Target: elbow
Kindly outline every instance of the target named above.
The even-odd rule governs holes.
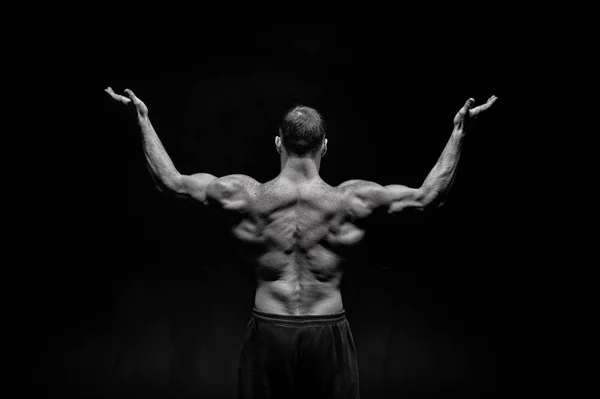
[[[161,181],[155,174],[151,173],[150,175],[152,180],[154,184],[155,189],[161,193],[165,191],[165,187],[163,185]]]
[[[431,187],[424,187],[419,188],[419,195],[417,200],[420,205],[420,210],[423,211],[435,209],[439,207],[444,203],[441,201],[440,194],[435,188]]]
[[[181,181],[181,176],[178,174],[173,176],[159,178],[155,178],[155,186],[158,191],[162,193],[166,193],[167,192],[175,194],[185,194],[183,185]]]
[[[446,202],[447,199],[445,195],[440,194],[429,198],[423,202],[423,210],[433,210],[438,209],[444,206]]]
[[[445,200],[436,200],[438,201],[433,201],[429,203],[426,207],[427,210],[432,210],[441,208],[445,203]]]
[[[155,179],[154,184],[155,182],[154,186],[157,191],[164,194],[165,193],[171,192],[174,191],[170,189],[168,185],[165,184],[161,181],[157,179]]]
[[[415,201],[419,204],[419,210],[426,210],[430,205],[431,201],[432,191],[430,187],[425,185],[422,185],[421,187],[417,189],[415,197]]]

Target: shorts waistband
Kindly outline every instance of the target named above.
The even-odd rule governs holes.
[[[282,324],[291,324],[300,326],[313,325],[332,324],[341,322],[345,320],[345,310],[341,310],[340,312],[331,314],[321,315],[284,315],[261,312],[254,308],[252,311],[252,316],[261,321]]]

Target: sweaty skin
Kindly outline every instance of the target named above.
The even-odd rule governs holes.
[[[350,180],[336,187],[330,186],[319,177],[320,160],[326,151],[327,140],[324,140],[319,151],[310,157],[294,157],[282,146],[280,137],[276,137],[276,146],[281,155],[281,172],[275,179],[262,184],[245,175],[231,175],[219,178],[206,173],[183,175],[177,171],[150,122],[146,105],[129,90],[124,90],[128,97],[116,94],[109,86],[105,91],[117,102],[126,106],[139,123],[147,163],[158,189],[194,199],[206,205],[220,207],[235,215],[231,228],[234,235],[249,251],[257,285],[254,305],[259,311],[285,315],[321,315],[339,312],[343,309],[340,285],[343,276],[345,255],[349,249],[360,243],[365,235],[366,220],[379,209],[391,214],[410,208],[421,210],[441,205],[454,179],[465,133],[477,115],[488,109],[497,99],[494,95],[484,104],[473,108],[474,100],[470,98],[454,117],[454,129],[440,157],[419,188],[411,188],[401,185],[382,186],[376,183],[360,180]]]

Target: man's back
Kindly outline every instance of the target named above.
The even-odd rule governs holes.
[[[364,230],[359,227],[361,219],[368,216],[356,194],[356,188],[375,185],[367,182],[331,187],[318,177],[308,180],[296,181],[280,176],[264,184],[260,184],[245,176],[236,175],[216,180],[208,191],[208,198],[219,202],[227,207],[222,198],[235,198],[228,207],[240,215],[232,228],[235,237],[250,249],[252,263],[257,281],[255,307],[262,312],[282,314],[329,314],[342,310],[343,306],[340,290],[345,250],[359,243],[364,235]]]

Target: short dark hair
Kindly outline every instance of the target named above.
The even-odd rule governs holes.
[[[281,123],[279,128],[283,144],[285,148],[289,153],[300,156],[304,156],[308,154],[314,154],[322,143],[326,133],[324,120],[317,110],[309,107],[299,105],[292,108],[286,113]]]

